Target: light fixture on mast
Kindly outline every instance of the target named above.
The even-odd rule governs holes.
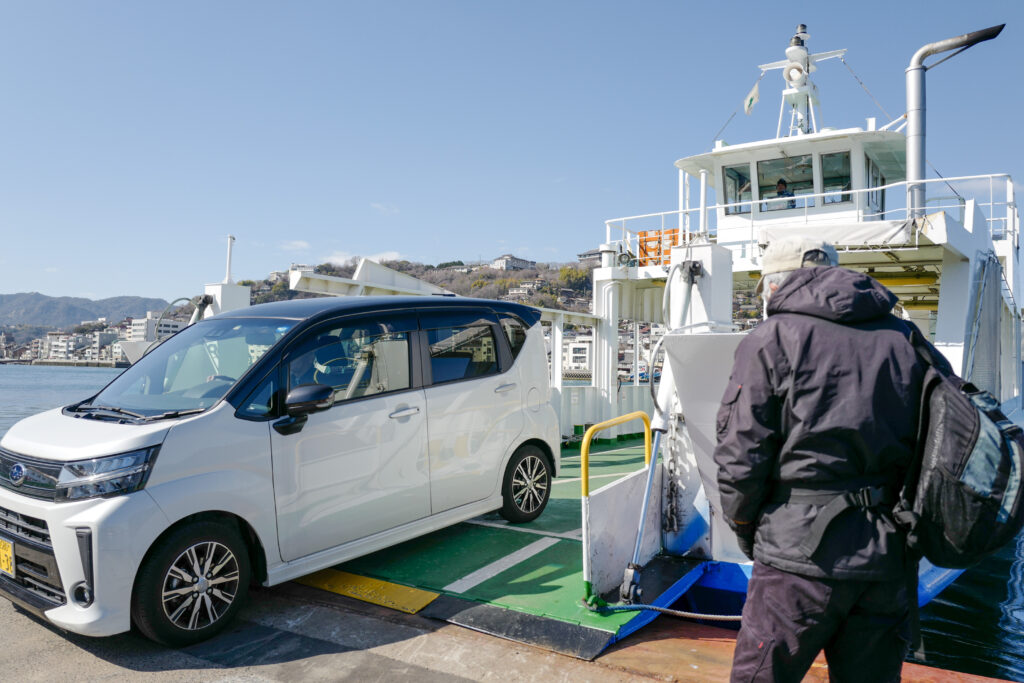
[[[820,106],[817,87],[810,79],[810,74],[816,70],[816,63],[822,60],[844,56],[846,49],[814,54],[809,54],[806,43],[810,36],[805,25],[800,23],[786,50],[786,60],[760,65],[762,71],[780,69],[787,86],[783,91],[777,133],[777,137],[781,137],[782,123],[787,103],[789,105],[791,117],[788,135],[795,135],[817,132],[816,114],[814,108]]]

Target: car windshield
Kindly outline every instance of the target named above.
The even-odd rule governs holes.
[[[220,400],[245,372],[291,329],[295,321],[272,319],[213,318],[186,328],[150,351],[91,400],[77,406],[76,411],[104,412],[142,418],[173,417],[183,412],[199,412]]]

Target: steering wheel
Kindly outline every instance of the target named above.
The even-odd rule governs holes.
[[[324,379],[336,373],[340,375],[345,370],[358,361],[358,359],[345,356],[341,356],[322,362],[315,362],[314,382],[319,383],[330,383]]]

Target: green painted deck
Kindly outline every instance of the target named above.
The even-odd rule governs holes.
[[[580,602],[584,592],[582,574],[580,452],[578,448],[563,450],[561,476],[554,481],[551,500],[543,514],[531,524],[509,525],[496,512],[340,565],[336,569],[475,602],[608,632],[614,634],[637,615],[631,612],[601,615],[588,611]],[[590,484],[591,492],[643,466],[643,439],[634,440],[593,447],[590,457]],[[529,546],[542,549],[527,558],[516,561],[485,579],[463,588],[454,584],[497,563]]]

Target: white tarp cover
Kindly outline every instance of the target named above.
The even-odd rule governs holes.
[[[914,231],[913,222],[905,220],[891,221],[882,220],[851,223],[832,223],[816,221],[812,223],[805,223],[765,227],[760,230],[759,244],[767,244],[782,237],[794,235],[811,235],[838,246],[892,246],[912,244],[914,239]]]

